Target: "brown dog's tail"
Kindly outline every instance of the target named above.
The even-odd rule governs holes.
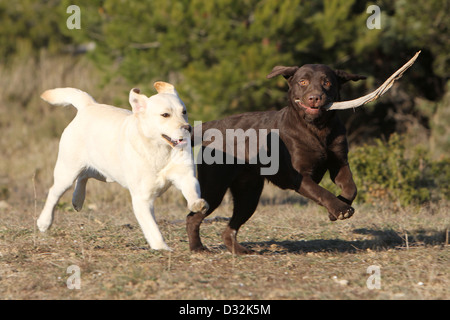
[[[46,90],[41,96],[42,99],[47,102],[54,105],[58,105],[65,106],[72,105],[79,110],[83,108],[87,105],[95,103],[95,101],[90,95],[85,92],[78,89],[72,88],[55,88],[57,89]]]

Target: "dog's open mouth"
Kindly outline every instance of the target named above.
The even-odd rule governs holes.
[[[186,144],[187,143],[185,139],[179,139],[175,140],[164,134],[162,134],[162,136],[167,143],[173,148],[177,147],[178,146],[182,146]]]
[[[315,114],[319,113],[319,106],[315,107],[311,107],[304,105],[300,99],[295,99],[294,101],[300,106],[305,109],[306,113],[311,114]]]

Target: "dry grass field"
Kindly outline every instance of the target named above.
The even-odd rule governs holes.
[[[290,197],[279,203],[268,196],[252,218],[240,231],[240,241],[255,250],[255,255],[235,256],[227,252],[221,242],[220,234],[225,225],[231,206],[227,200],[201,228],[204,242],[212,252],[202,254],[189,252],[184,223],[186,211],[181,200],[173,191],[159,201],[157,216],[160,227],[173,252],[162,252],[150,250],[135,219],[126,193],[117,186],[90,182],[91,192],[88,196],[86,208],[79,213],[71,209],[69,192],[64,198],[59,207],[53,227],[47,234],[41,234],[35,227],[36,217],[46,194],[38,187],[36,212],[33,192],[19,202],[3,203],[0,212],[0,298],[7,299],[278,299],[448,299],[450,287],[448,233],[450,206],[445,203],[393,212],[387,208],[358,206],[355,216],[345,221],[329,222],[326,213],[315,205],[292,202]],[[80,268],[81,289],[68,289],[66,282],[72,274],[67,271],[72,264]],[[378,266],[380,271],[380,289],[369,290],[366,283],[371,274],[367,272],[368,266]]]
[[[255,255],[235,256],[225,250],[220,235],[231,212],[230,198],[226,200],[201,228],[203,241],[212,252],[202,254],[189,252],[184,220],[187,213],[184,201],[176,190],[170,190],[157,202],[156,215],[162,233],[173,252],[162,252],[150,250],[132,212],[128,192],[117,185],[89,181],[85,207],[79,214],[71,208],[71,192],[67,192],[58,206],[53,226],[45,235],[38,232],[35,222],[43,206],[51,182],[60,133],[74,115],[74,109],[51,107],[39,101],[39,93],[48,88],[68,85],[88,90],[96,80],[90,73],[90,68],[64,60],[48,63],[37,65],[25,61],[12,70],[0,68],[0,299],[286,299],[450,299],[449,248],[450,203],[442,202],[420,207],[397,208],[385,202],[376,206],[356,205],[356,214],[349,220],[330,222],[324,209],[291,192],[284,192],[271,186],[266,188],[256,213],[241,229],[239,241],[255,250]],[[366,283],[371,275],[366,269],[375,265],[380,272],[380,288],[370,290]],[[69,266],[77,266],[80,273],[80,289],[68,289],[67,280],[76,274],[68,273]],[[101,102],[114,103],[114,99],[89,90]],[[21,74],[36,80],[30,85]],[[101,92],[122,92],[106,88]],[[16,97],[13,104],[7,97]]]

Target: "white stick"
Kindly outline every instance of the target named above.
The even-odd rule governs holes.
[[[350,101],[336,102],[331,103],[324,107],[325,109],[330,110],[342,110],[351,108],[355,108],[363,105],[375,100],[388,91],[396,80],[398,80],[408,68],[412,66],[419,55],[421,51],[418,51],[408,62],[399,69],[392,75],[377,89],[371,93],[357,99],[351,100]]]

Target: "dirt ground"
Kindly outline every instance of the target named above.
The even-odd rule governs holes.
[[[30,182],[25,193],[28,198],[20,200],[10,196],[10,202],[2,201],[0,207],[0,299],[7,299],[222,299],[256,300],[327,299],[450,299],[450,292],[448,231],[450,214],[449,203],[442,203],[404,209],[392,209],[387,207],[357,206],[355,215],[350,220],[330,222],[324,209],[310,203],[304,203],[294,194],[280,196],[269,187],[253,217],[242,227],[238,236],[239,241],[255,251],[254,255],[236,256],[226,251],[220,236],[232,209],[228,198],[202,226],[201,233],[204,244],[210,249],[209,253],[193,253],[189,251],[184,220],[187,212],[182,201],[171,191],[158,202],[156,214],[161,231],[173,252],[150,250],[134,217],[127,192],[116,186],[89,182],[85,208],[79,213],[71,209],[69,192],[63,198],[58,208],[53,226],[46,234],[40,233],[34,225],[45,199],[45,183]],[[93,191],[89,194],[90,183]]]

